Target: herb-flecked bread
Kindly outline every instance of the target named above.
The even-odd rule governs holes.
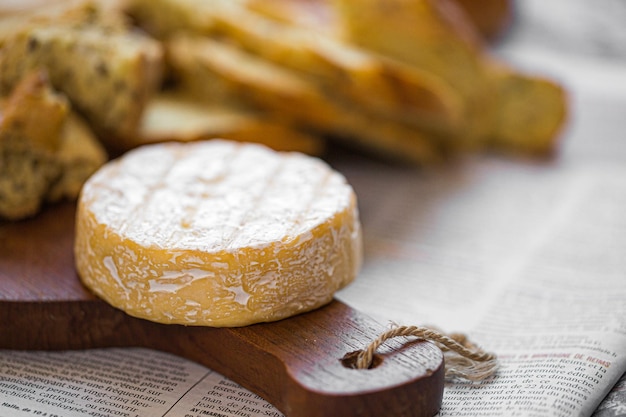
[[[24,77],[9,97],[0,102],[0,219],[18,220],[36,215],[45,201],[54,201],[65,198],[73,200],[77,197],[83,182],[100,166],[105,162],[107,157],[103,148],[85,124],[78,121],[78,117],[72,114],[67,99],[51,89],[45,72],[39,70]]]
[[[108,147],[116,150],[125,148],[125,139],[135,134],[145,105],[150,96],[159,88],[161,82],[162,50],[158,42],[128,27],[122,19],[111,15],[101,18],[97,9],[87,4],[82,11],[74,9],[54,20],[38,19],[27,21],[10,35],[1,40],[0,55],[0,91],[5,94],[15,86],[25,72],[43,67],[48,73],[53,87],[66,94],[74,107],[81,112],[90,124],[100,135]]]

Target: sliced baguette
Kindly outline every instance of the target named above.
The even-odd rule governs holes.
[[[218,97],[222,93],[226,99],[232,97],[276,118],[281,118],[302,128],[319,134],[332,135],[354,145],[394,158],[422,164],[430,164],[441,160],[445,151],[445,141],[407,125],[371,114],[353,103],[339,101],[323,95],[316,87],[293,71],[266,61],[226,43],[202,37],[178,36],[167,43],[167,56],[173,72],[179,77],[188,90],[193,92],[199,97]]]
[[[144,113],[138,136],[139,145],[169,141],[186,142],[216,138],[221,138],[240,141],[260,143],[279,151],[296,151],[312,155],[320,155],[324,148],[324,142],[322,138],[305,133],[284,122],[253,111],[226,105],[221,102],[200,101],[180,92],[167,92],[156,95],[149,103]]]

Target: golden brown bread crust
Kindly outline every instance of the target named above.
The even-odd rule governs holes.
[[[425,133],[410,126],[369,113],[349,102],[342,102],[325,95],[315,86],[292,71],[227,44],[207,38],[187,36],[179,36],[169,42],[167,47],[170,65],[190,90],[205,96],[235,97],[257,109],[316,133],[332,134],[354,146],[359,146],[393,158],[427,165],[441,161],[445,144],[428,137]]]
[[[34,73],[27,76],[19,85],[3,107],[0,123],[0,218],[14,220],[34,215],[39,209],[48,188],[60,176],[61,166],[54,156],[60,144],[59,136],[68,111],[67,101],[50,90],[44,73]]]
[[[106,160],[106,154],[94,135],[85,127],[78,133],[74,126],[74,116],[70,112],[68,103],[65,97],[53,92],[43,71],[38,71],[30,74],[20,81],[17,87],[10,97],[0,103],[0,219],[17,220],[35,215],[46,201],[54,201],[64,198],[75,199],[83,182]]]
[[[4,137],[9,136],[27,138],[33,146],[43,151],[54,152],[58,149],[60,142],[59,138],[69,109],[69,105],[65,97],[55,93],[50,88],[47,73],[43,71],[36,71],[26,75],[17,86],[12,94],[7,100],[0,123],[0,129]]]
[[[296,151],[312,155],[320,155],[325,147],[323,139],[306,133],[284,121],[252,110],[225,104],[220,100],[213,102],[195,99],[180,91],[168,91],[157,95],[150,101],[144,113],[138,136],[138,145],[170,141],[185,142],[219,138],[263,144],[277,151]]]
[[[325,34],[331,36],[335,36],[338,29],[336,12],[335,14],[329,0],[247,0],[246,5],[249,9],[260,14],[281,22],[288,23],[296,26],[308,28]]]
[[[512,22],[514,11],[513,0],[454,0],[467,14],[469,18],[484,38],[488,41],[493,41],[504,35]]]
[[[498,150],[503,150],[509,153],[522,152],[528,155],[538,157],[547,157],[555,155],[558,149],[560,135],[567,118],[567,108],[568,96],[563,88],[551,80],[519,73],[506,67],[494,67],[492,73],[496,80],[497,92],[495,96],[497,100],[494,122],[489,140],[489,145]]]
[[[101,166],[106,162],[108,158],[105,150],[102,145],[83,118],[74,112],[70,112],[60,136],[60,144],[55,156],[56,160],[62,165],[61,174],[57,181],[53,183],[46,195],[46,201],[53,202],[64,200],[75,200],[78,196],[84,182]]]
[[[124,140],[136,133],[143,109],[148,99],[158,88],[161,82],[162,50],[159,43],[127,27],[123,19],[110,15],[102,17],[96,7],[73,8],[53,21],[44,18],[27,21],[10,36],[4,38],[0,52],[0,92],[7,93],[16,85],[24,72],[38,68],[44,68],[48,71],[52,85],[67,95],[75,108],[81,112],[110,148],[124,148]]]
[[[360,46],[424,71],[438,76],[453,89],[462,102],[462,122],[460,126],[459,148],[463,149],[480,147],[489,128],[491,116],[490,108],[493,94],[493,87],[483,63],[484,53],[479,36],[458,11],[450,1],[418,0],[362,0],[358,4],[349,0],[336,0],[335,3],[343,25],[345,39]],[[370,29],[376,27],[375,31]]]
[[[450,0],[363,0],[357,3],[349,0],[335,0],[344,24],[346,38],[361,46],[441,76],[458,94],[465,104],[465,125],[462,130],[465,145],[473,149],[496,148],[523,154],[551,154],[556,147],[559,132],[566,118],[567,102],[563,88],[553,82],[520,73],[497,62],[489,53],[481,36],[458,4]]]

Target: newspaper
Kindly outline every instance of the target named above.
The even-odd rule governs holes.
[[[90,416],[96,417],[195,416],[282,416],[273,406],[233,382],[202,366],[169,354],[141,348],[112,348],[80,351],[46,352],[6,351],[0,354],[0,416],[20,417],[25,416],[57,417]]]
[[[626,415],[626,375],[624,375],[603,401],[593,415],[593,417],[622,417]]]
[[[626,60],[609,62],[581,59],[572,53],[561,56],[539,49],[525,37],[516,48],[504,48],[498,52],[508,60],[559,78],[571,92],[572,120],[563,135],[563,147],[557,159],[541,162],[492,156],[470,158],[440,169],[425,171],[389,164],[352,154],[343,154],[331,159],[332,165],[345,174],[357,191],[365,238],[365,265],[356,281],[337,295],[340,300],[384,322],[435,326],[446,331],[463,331],[484,348],[498,354],[502,365],[496,376],[479,383],[451,381],[446,384],[440,416],[581,416],[610,417],[626,415],[626,87]],[[58,352],[0,351],[0,417],[169,416],[197,417],[204,416],[281,416],[280,412],[264,400],[204,366],[161,352],[134,347]],[[537,1],[525,3],[539,13],[546,3]],[[617,41],[612,56],[624,56]],[[619,40],[622,32],[610,32]],[[550,23],[541,27],[555,29]]]
[[[439,173],[432,180],[394,187],[397,198],[379,198],[388,178],[377,177],[381,182],[363,184],[362,196],[371,193],[371,200],[381,206],[372,212],[364,211],[366,225],[371,214],[366,250],[366,267],[359,281],[340,295],[345,301],[380,318],[386,317],[401,324],[420,323],[433,324],[448,331],[463,330],[485,347],[499,353],[502,367],[497,377],[480,383],[456,383],[448,385],[444,395],[442,415],[467,416],[557,416],[590,415],[626,369],[626,265],[623,215],[626,192],[626,170],[620,167],[599,166],[550,168],[524,165],[503,167],[499,161],[483,161],[469,172]],[[390,288],[381,294],[380,281]],[[395,184],[409,184],[401,179]],[[387,214],[379,218],[378,210]]]

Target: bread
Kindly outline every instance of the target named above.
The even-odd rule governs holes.
[[[509,153],[519,153],[537,157],[553,156],[558,151],[559,141],[559,136],[567,118],[567,108],[568,96],[565,90],[553,81],[545,78],[527,75],[514,71],[507,67],[498,68],[494,67],[492,71],[497,89],[494,121],[491,133],[489,145],[493,148],[503,150]]]
[[[490,55],[480,34],[457,4],[449,0],[364,0],[358,3],[347,0],[335,0],[344,26],[344,38],[358,45],[440,76],[459,94],[465,104],[463,135],[465,144],[470,148],[497,148],[520,154],[543,155],[552,154],[557,144],[558,134],[566,119],[567,101],[562,87],[554,82],[524,74],[505,66]]]
[[[492,114],[492,102],[494,89],[483,63],[485,56],[479,36],[471,25],[458,14],[449,0],[436,1],[432,0],[363,0],[357,4],[348,0],[335,0],[344,29],[343,36],[345,40],[408,65],[438,76],[453,89],[461,99],[463,122],[460,127],[462,143],[462,147],[471,149],[480,148],[490,129]],[[370,30],[374,26],[378,30]]]
[[[361,235],[355,194],[344,178],[320,160],[297,153],[277,153],[259,145],[219,140],[185,143],[172,143],[143,146],[106,165],[90,178],[83,188],[78,206],[75,246],[76,267],[81,280],[100,297],[131,315],[158,322],[223,327],[278,320],[319,307],[331,301],[334,293],[354,280],[361,263]]]
[[[194,0],[128,0],[125,9],[137,24],[159,40],[151,39],[132,28],[115,7],[105,12],[87,0],[70,0],[64,8],[57,5],[0,23],[0,91],[11,88],[25,70],[44,66],[49,71],[53,86],[67,95],[74,108],[81,113],[113,155],[143,144],[178,138],[182,141],[221,135],[232,139],[269,142],[268,135],[287,138],[277,147],[318,153],[320,140],[311,140],[311,135],[336,140],[378,155],[424,165],[441,162],[451,155],[487,149],[499,149],[533,155],[549,155],[556,150],[558,135],[567,115],[566,95],[558,84],[518,72],[497,62],[485,48],[484,40],[464,11],[453,0],[364,0],[358,3],[342,0],[309,3],[301,0],[280,0],[270,3],[253,0],[198,2]],[[152,99],[160,88],[170,87],[172,81],[193,92],[195,100],[210,104],[213,115],[200,120],[191,109]],[[169,127],[166,135],[154,131],[155,115],[166,122],[189,117],[202,132]],[[242,126],[211,125],[223,108],[246,114],[245,118],[224,117],[226,121],[240,120]],[[163,83],[163,62],[167,65],[167,84]],[[151,114],[143,117],[148,105]],[[168,107],[176,114],[167,115]]]
[[[160,85],[161,80],[162,50],[159,43],[126,27],[124,22],[110,16],[101,18],[95,7],[70,11],[53,20],[39,19],[27,21],[3,41],[0,51],[0,90],[5,93],[15,86],[25,72],[42,67],[48,71],[52,85],[67,96],[77,110],[81,112],[93,128],[98,132],[109,147],[116,150],[125,148],[125,139],[136,133],[143,109],[148,99]]]
[[[18,85],[10,97],[0,104],[0,218],[11,220],[18,220],[36,215],[46,201],[57,201],[61,199],[75,199],[85,179],[106,161],[106,153],[92,133],[83,125],[79,127],[75,126],[77,116],[71,114],[67,99],[52,91],[48,83],[45,72],[35,72],[26,76]]]
[[[482,36],[488,41],[494,41],[504,35],[511,25],[514,17],[514,0],[454,0],[465,12]]]
[[[309,82],[293,71],[257,57],[228,44],[207,38],[180,35],[168,42],[166,47],[169,62],[174,73],[181,78],[187,89],[200,96],[223,96],[225,101],[233,97],[277,118],[281,118],[311,132],[330,135],[350,145],[367,149],[392,158],[427,165],[441,161],[446,150],[445,140],[407,125],[370,113],[349,102],[336,101],[325,95]]]
[[[245,6],[250,10],[277,21],[290,24],[294,26],[304,27],[326,35],[332,37],[336,36],[336,15],[328,1],[324,0],[245,0]]]
[[[60,135],[68,110],[68,105],[65,99],[53,93],[48,87],[44,73],[34,73],[24,79],[7,102],[2,104],[2,116],[0,120],[0,217],[15,220],[31,216],[37,213],[49,187],[57,180],[61,172],[61,166],[55,156],[60,144]]]
[[[138,135],[138,145],[170,141],[185,142],[219,138],[263,144],[277,151],[297,151],[312,155],[320,155],[324,148],[324,139],[303,132],[283,120],[275,119],[261,113],[225,104],[220,100],[213,101],[207,100],[203,101],[192,98],[187,94],[177,91],[168,91],[156,95],[148,104],[144,112]]]
[[[63,200],[75,201],[84,183],[95,171],[107,161],[108,157],[104,148],[82,117],[74,112],[69,112],[60,136],[60,143],[54,158],[61,164],[61,173],[59,178],[53,183],[46,196],[47,201],[52,202]]]
[[[329,36],[325,36],[314,30],[276,21],[247,8],[245,4],[234,2],[212,2],[210,7],[196,7],[195,3],[183,0],[157,0],[148,3],[139,1],[135,9],[139,15],[138,20],[149,28],[153,26],[140,11],[146,9],[150,11],[150,18],[156,20],[160,29],[155,35],[162,37],[176,31],[183,23],[176,20],[168,20],[169,14],[190,14],[189,9],[194,10],[194,18],[201,21],[204,25],[192,24],[179,31],[208,36],[217,39],[227,39],[228,43],[259,59],[292,71],[326,96],[351,105],[392,121],[397,120],[421,130],[435,128],[442,130],[458,121],[459,115],[459,104],[454,94],[438,77],[381,57]],[[180,13],[172,13],[175,8]]]

